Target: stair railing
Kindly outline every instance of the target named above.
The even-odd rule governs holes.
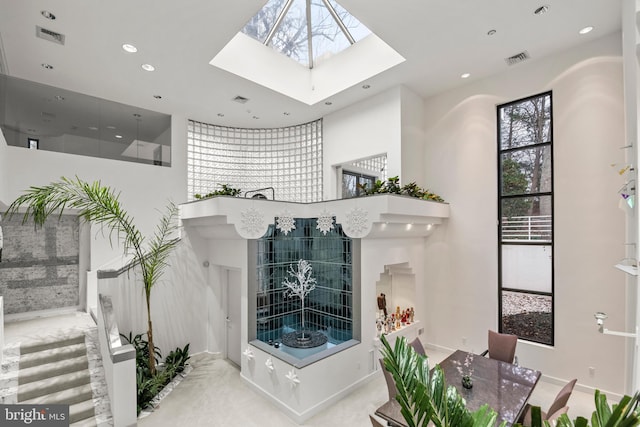
[[[136,355],[135,348],[130,344],[123,344],[114,314],[112,301],[109,295],[100,294],[98,304],[98,331],[100,347],[110,401],[114,426],[133,426],[137,424],[137,418],[136,367],[135,363]]]

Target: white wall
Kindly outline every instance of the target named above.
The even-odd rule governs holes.
[[[620,35],[614,34],[559,55],[514,66],[504,73],[431,98],[425,101],[426,147],[425,159],[426,179],[452,206],[450,220],[426,241],[425,269],[429,272],[427,306],[427,336],[429,342],[449,348],[463,348],[462,337],[468,337],[468,349],[480,351],[486,348],[487,329],[497,328],[497,160],[496,105],[548,90],[553,90],[555,198],[555,347],[550,347],[519,342],[517,353],[522,364],[542,371],[545,376],[567,379],[577,377],[580,384],[620,393],[625,392],[625,347],[623,338],[599,335],[592,314],[597,311],[609,312],[608,328],[625,329],[625,276],[611,266],[624,257],[624,214],[618,207],[621,179],[609,164],[624,161],[624,146],[623,98]],[[595,375],[590,378],[589,367],[595,367]]]
[[[157,210],[163,210],[168,200],[172,200],[177,204],[187,201],[186,168],[186,119],[173,116],[172,121],[172,167],[164,167],[38,150],[29,150],[21,147],[7,146],[3,136],[0,136],[0,201],[9,204],[30,186],[44,185],[59,180],[61,176],[72,178],[76,176],[86,181],[100,180],[102,184],[113,188],[116,192],[120,192],[120,200],[123,206],[134,219],[136,224],[144,235],[152,234],[160,214]],[[97,227],[92,227],[94,238],[91,246],[91,268],[95,269],[107,262],[121,255],[122,249],[111,247],[108,240],[99,233]]]
[[[402,158],[400,149],[401,137],[401,93],[400,88],[395,88],[326,116],[323,120],[323,182],[324,200],[336,199],[336,179],[334,166],[361,158],[387,153],[388,157],[388,177],[400,175]]]
[[[193,354],[208,350],[207,323],[208,301],[206,297],[208,292],[207,273],[200,255],[203,244],[196,236],[183,235],[183,239],[168,259],[168,266],[151,292],[151,315],[153,324],[154,344],[161,349],[163,357],[176,348],[190,344],[190,353]],[[130,331],[134,334],[146,333],[148,329],[145,296],[139,269],[136,268],[113,279],[100,279],[99,284],[100,292],[111,296],[118,327],[121,333],[128,335]]]
[[[424,112],[423,99],[405,87],[401,87],[401,169],[400,180],[401,184],[408,184],[415,181],[420,187],[424,187],[428,185],[424,180],[424,141],[425,137],[424,132]],[[436,189],[428,188],[433,191],[437,193]],[[396,175],[387,175],[391,177]]]

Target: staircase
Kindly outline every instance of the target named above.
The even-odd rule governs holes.
[[[87,330],[75,330],[56,333],[46,337],[23,340],[19,345],[17,360],[14,364],[14,373],[9,372],[9,377],[13,377],[15,395],[3,399],[5,403],[30,404],[69,404],[70,425],[75,427],[94,426],[111,426],[106,385],[97,343],[97,328],[92,328]]]

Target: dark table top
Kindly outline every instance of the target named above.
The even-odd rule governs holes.
[[[486,403],[498,413],[498,422],[505,421],[509,424],[514,423],[523,411],[530,396],[542,373],[537,371],[477,355],[474,355],[471,362],[473,386],[470,390],[464,388],[461,381],[462,375],[457,367],[464,367],[465,359],[469,353],[458,350],[440,363],[445,376],[446,384],[454,386],[465,400],[469,410],[474,411]],[[377,409],[376,414],[397,426],[406,426],[400,411],[400,404],[394,398]]]

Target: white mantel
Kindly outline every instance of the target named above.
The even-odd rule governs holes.
[[[301,203],[222,196],[187,203],[180,206],[180,218],[190,227],[196,227],[205,238],[240,238],[251,239],[260,238],[267,230],[268,225],[274,223],[276,217],[288,215],[294,218],[315,218],[323,214],[328,214],[336,218],[336,222],[342,224],[344,233],[353,238],[382,238],[425,237],[431,234],[435,226],[441,224],[443,219],[449,217],[449,204],[423,200],[407,196],[381,194],[364,197],[308,203]]]

